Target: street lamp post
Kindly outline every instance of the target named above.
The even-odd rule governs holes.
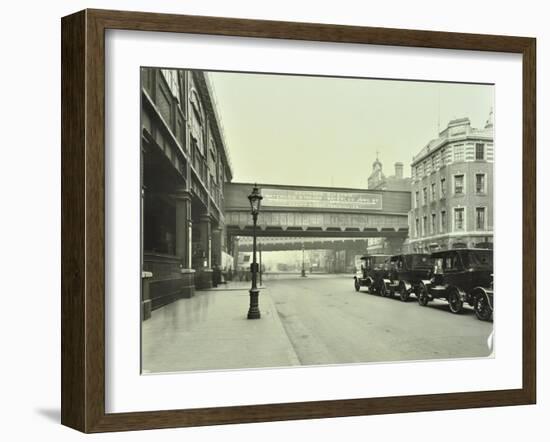
[[[262,243],[258,244],[259,258],[259,285],[262,286],[262,276],[263,272],[262,263]]]
[[[302,262],[301,277],[306,277],[305,264],[305,247],[303,242],[302,245]]]
[[[256,232],[257,220],[260,209],[261,201],[263,198],[256,184],[248,198],[250,203],[253,222],[253,260],[251,266],[252,285],[249,292],[250,296],[250,304],[247,319],[260,319],[261,315],[260,314],[258,299],[259,295],[259,291],[257,287],[257,280],[258,266],[256,258]]]

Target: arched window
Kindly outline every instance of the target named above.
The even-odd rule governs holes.
[[[180,99],[180,95],[178,79],[178,74],[177,70],[161,69],[161,71],[174,97],[179,101]]]
[[[203,112],[201,103],[200,98],[198,94],[194,88],[191,92],[191,96],[190,98],[192,110],[190,113],[191,130],[191,134],[194,139],[201,154],[204,156],[205,152],[203,134]]]

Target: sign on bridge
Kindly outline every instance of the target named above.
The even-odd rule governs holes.
[[[262,187],[263,206],[282,207],[313,208],[344,209],[371,210],[382,210],[382,196],[377,194],[368,194],[356,192],[340,192],[309,190],[303,190],[270,188]]]

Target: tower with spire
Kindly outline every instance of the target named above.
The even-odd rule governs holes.
[[[372,164],[372,171],[368,179],[368,189],[383,190],[397,190],[410,191],[410,178],[403,178],[403,163],[399,162],[395,162],[395,174],[391,176],[386,176],[383,171],[383,165],[379,158],[379,152],[377,151],[375,160]]]

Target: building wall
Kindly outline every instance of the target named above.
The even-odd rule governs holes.
[[[493,163],[494,153],[492,124],[488,123],[486,127],[480,130],[471,128],[468,118],[451,121],[439,138],[431,141],[414,159],[411,165],[412,175],[411,210],[409,216],[409,235],[408,246],[411,251],[425,251],[450,248],[461,245],[474,246],[493,241]],[[484,210],[483,225],[478,227],[477,208]],[[455,214],[457,209],[463,211],[463,224],[461,229]],[[476,159],[476,145],[483,145],[483,159]],[[479,193],[476,185],[477,175],[483,177],[483,189]],[[463,175],[463,188],[461,193],[455,192],[458,178],[458,182]]]
[[[147,310],[161,306],[181,297],[192,296],[196,288],[212,286],[212,266],[220,265],[225,245],[224,236],[224,204],[223,195],[224,183],[232,178],[228,155],[207,74],[199,71],[142,68],[141,75],[142,226],[143,255],[142,264],[144,318]]]

